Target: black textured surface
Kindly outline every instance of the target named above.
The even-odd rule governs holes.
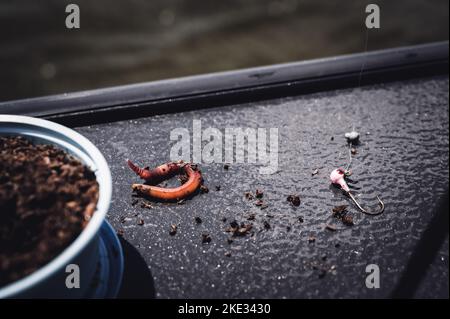
[[[140,286],[135,272],[136,288],[143,291],[160,298],[265,297],[292,298],[387,297],[396,285],[412,251],[435,210],[439,197],[445,193],[449,183],[449,153],[448,76],[314,94],[248,104],[166,115],[78,128],[76,129],[96,144],[106,157],[112,171],[114,194],[108,218],[116,229],[123,229],[125,240],[137,249],[148,266],[149,272],[143,266],[139,268],[144,279],[151,275],[153,280],[143,280]],[[131,158],[141,165],[155,166],[169,160],[171,129],[184,126],[192,132],[192,119],[201,119],[203,128],[211,126],[223,130],[227,127],[277,127],[279,131],[279,171],[272,175],[260,175],[257,167],[247,164],[231,164],[229,171],[220,164],[201,165],[209,193],[199,195],[181,205],[154,203],[152,210],[132,205],[130,184],[139,180],[125,165],[125,158]],[[375,203],[375,195],[379,193],[386,204],[385,214],[378,216],[361,215],[352,204],[350,209],[355,221],[355,226],[346,226],[330,218],[332,206],[349,203],[346,197],[329,185],[328,177],[331,170],[347,163],[347,149],[343,134],[353,128],[361,132],[361,142],[353,161],[353,179],[359,181],[362,203]],[[448,240],[441,250],[427,278],[418,291],[418,297],[448,297]],[[254,235],[236,239],[228,245],[229,234],[224,231],[230,220],[245,221],[250,212],[255,212]],[[379,265],[381,273],[381,289],[367,289],[365,285],[365,266],[374,263]],[[262,188],[268,208],[262,210],[244,197],[244,192]],[[303,201],[299,207],[292,207],[286,200],[287,195],[297,193]],[[325,230],[323,225],[330,220],[338,226],[336,231]],[[202,244],[201,236],[205,231],[213,238],[209,244]],[[170,223],[180,225],[175,236],[169,236]],[[197,225],[193,219],[200,216],[204,222]],[[267,230],[262,226],[265,219],[272,227]],[[317,237],[314,243],[307,242],[310,236]],[[316,176],[310,174],[316,169],[320,170]],[[140,218],[146,223],[137,225]],[[304,223],[297,220],[302,215]],[[220,184],[220,192],[214,189]]]

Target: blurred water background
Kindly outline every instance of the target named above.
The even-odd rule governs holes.
[[[78,0],[74,1],[56,0],[1,0],[0,8],[0,101],[168,78],[279,63],[443,40],[448,40],[448,0],[423,1],[419,0],[375,1],[381,7],[381,29],[368,31],[364,26],[366,4],[374,1],[294,0],[121,0]],[[70,3],[78,4],[81,11],[81,29],[68,31],[65,26],[65,6]]]

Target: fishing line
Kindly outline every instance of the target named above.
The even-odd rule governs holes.
[[[349,159],[345,169],[345,172],[349,173],[348,172],[352,164],[352,155],[353,141],[349,141],[348,146],[348,155]],[[363,72],[366,64],[366,55],[364,55],[364,58],[362,63],[361,66],[358,79],[358,88],[362,87],[361,86]],[[365,25],[364,23],[365,29],[366,30],[365,34],[364,49],[363,54],[367,53],[368,48],[369,30]],[[353,123],[352,132],[356,131],[355,130],[355,126]]]

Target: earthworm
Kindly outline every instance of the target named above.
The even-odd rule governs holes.
[[[180,163],[176,163],[172,162],[161,165],[151,170],[147,167],[145,168],[141,168],[133,163],[129,158],[127,161],[128,166],[142,179],[149,183],[156,184],[176,174],[180,169]]]
[[[193,165],[186,163],[170,163],[162,165],[152,170],[146,169],[140,169],[129,161],[130,168],[131,168],[142,178],[148,180],[162,179],[163,180],[175,174],[184,171],[189,179],[182,185],[174,188],[167,188],[142,184],[133,184],[132,189],[140,194],[164,201],[173,201],[183,199],[193,194],[199,188],[203,181],[201,173],[199,170],[193,168]]]

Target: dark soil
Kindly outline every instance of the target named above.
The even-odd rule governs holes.
[[[300,197],[297,195],[290,195],[287,197],[287,201],[291,203],[294,206],[299,206],[301,202]]]
[[[205,233],[203,234],[202,235],[202,242],[203,244],[208,243],[212,242],[211,241],[211,238],[209,234]]]
[[[63,151],[51,145],[35,145],[26,139],[19,137],[0,137],[0,287],[30,274],[50,261],[67,247],[81,232],[88,222],[95,210],[98,197],[99,188],[94,173],[80,162]]]
[[[169,235],[170,234],[172,236],[176,235],[178,228],[179,227],[175,224],[172,224],[170,227]]]

